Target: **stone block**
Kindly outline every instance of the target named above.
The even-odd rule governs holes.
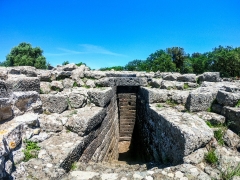
[[[238,93],[233,93],[219,90],[216,97],[218,103],[224,106],[228,106],[235,107],[239,101],[240,99],[240,92]]]
[[[233,148],[239,148],[240,146],[240,137],[232,131],[228,129],[229,130],[226,130],[224,135],[223,138],[224,142],[228,147]]]
[[[0,121],[6,120],[12,117],[13,115],[12,105],[9,99],[7,98],[0,98]]]
[[[240,108],[239,108],[224,106],[222,110],[221,114],[225,116],[229,125],[230,129],[234,131],[234,132],[238,134],[240,131]]]
[[[40,97],[42,101],[43,109],[44,110],[48,111],[52,113],[59,113],[59,114],[61,113],[68,108],[67,96],[59,94],[54,95],[50,94],[41,94]]]
[[[72,71],[78,68],[78,66],[73,63],[68,64],[64,65],[63,64],[62,69],[65,71]]]
[[[39,77],[40,81],[45,81],[50,82],[52,77],[51,70],[45,70],[37,69],[38,79]]]
[[[208,127],[204,121],[197,116],[187,113],[182,113],[170,108],[156,108],[155,105],[151,105],[148,112],[149,112],[147,119],[150,121],[151,129],[151,136],[153,142],[152,146],[153,150],[153,155],[155,160],[159,161],[159,158],[164,161],[167,159],[174,164],[182,163],[184,157],[190,154],[197,149],[207,144],[213,137],[213,131]]]
[[[146,86],[147,84],[147,78],[141,77],[143,78],[137,77],[118,77],[116,78],[115,79],[115,86]]]
[[[71,107],[72,108],[81,108],[85,106],[87,102],[87,98],[86,95],[85,95],[80,92],[79,92],[74,91],[70,93],[69,96],[68,101],[69,99],[69,104]]]
[[[5,83],[5,81],[0,80],[0,98],[8,98],[10,94],[10,92]]]
[[[164,81],[165,80],[172,81],[176,81],[177,79],[181,74],[179,73],[175,73],[167,72],[165,73],[161,73],[161,75]]]
[[[43,94],[47,94],[51,92],[51,83],[49,82],[40,82],[40,93]]]
[[[15,92],[24,91],[35,91],[39,93],[40,91],[40,82],[39,78],[35,77],[27,77],[20,75],[17,75],[13,76],[9,76],[9,77],[6,81],[6,86],[11,90]]]
[[[162,79],[153,78],[152,80],[151,78],[151,81],[149,83],[150,86],[154,88],[160,88],[162,80]]]
[[[191,82],[195,83],[196,81],[196,74],[183,74],[177,77],[177,81],[186,82]]]
[[[209,121],[211,124],[216,125],[220,125],[225,123],[225,117],[221,115],[215,113],[209,112],[203,112],[205,111],[196,113],[199,117],[205,121]]]
[[[14,105],[14,114],[17,115],[23,114],[25,112],[35,112],[40,111],[42,107],[42,103],[40,99],[39,94],[35,91],[30,91],[26,92],[13,92],[12,97],[12,101]]]
[[[79,79],[84,77],[85,65],[82,65],[80,66],[76,69],[73,70],[72,73],[71,77],[72,79],[78,81],[76,80],[80,80]]]
[[[200,87],[202,88],[198,88],[195,90],[191,91],[187,99],[186,107],[190,112],[203,111],[207,111],[211,106],[216,97],[216,92],[212,89],[208,88],[204,88]]]
[[[220,73],[218,72],[206,72],[204,73],[198,77],[198,78],[200,82],[203,81],[215,82],[219,82],[220,80]]]
[[[39,116],[39,120],[40,126],[43,131],[50,132],[59,132],[63,130],[63,126],[61,121],[59,119],[58,121],[59,115],[60,114],[52,113],[54,114],[46,115],[47,114],[42,114]]]
[[[169,92],[170,91],[166,90],[154,89],[145,87],[141,87],[140,90],[140,95],[141,93],[143,97],[144,95],[144,99],[146,99],[146,102],[144,102],[144,101],[143,99],[141,103],[155,103],[166,102],[168,98]]]
[[[103,107],[107,105],[107,103],[109,103],[111,99],[112,97],[113,99],[114,93],[113,89],[109,87],[107,88],[103,87],[105,88],[99,88],[93,89],[88,92],[89,100],[90,98],[91,103],[93,103],[98,106]]]
[[[8,69],[5,67],[0,67],[0,80],[6,80],[8,77]]]
[[[36,68],[32,66],[19,66],[15,67],[8,67],[8,73],[11,74],[19,75],[20,74],[26,75],[28,77],[37,77],[37,75]]]
[[[185,105],[188,97],[189,95],[189,91],[173,90],[171,92],[171,99],[174,103],[181,104]]]
[[[106,72],[102,71],[85,71],[84,74],[85,77],[88,78],[95,79],[99,79],[105,77],[106,77]]]
[[[81,136],[84,136],[88,134],[97,126],[101,123],[106,115],[106,110],[105,108],[97,107],[83,107],[85,108],[78,109],[76,110],[76,114],[73,114],[68,120],[68,121],[65,126],[70,130],[76,133]]]

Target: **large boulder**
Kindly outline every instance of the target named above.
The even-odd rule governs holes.
[[[147,101],[142,103],[157,103],[166,102],[168,99],[169,94],[170,96],[170,91],[162,89],[154,89],[145,87],[141,87],[140,90],[140,94],[145,97],[143,98]],[[144,101],[143,99],[142,101]]]
[[[218,72],[206,72],[204,73],[198,77],[198,79],[200,82],[204,81],[215,82],[219,82],[220,80],[220,73]]]
[[[15,91],[35,91],[39,93],[40,91],[40,82],[39,78],[35,77],[28,77],[21,75],[14,75],[10,76],[10,74],[8,78],[6,81],[6,85],[10,90]]]
[[[167,72],[165,73],[161,73],[163,80],[174,81],[178,80],[176,79],[182,74],[178,73],[175,73]]]
[[[71,108],[80,108],[85,106],[87,102],[87,98],[86,95],[85,95],[79,91],[74,91],[70,93],[69,96],[69,104]]]
[[[7,98],[0,98],[0,121],[8,119],[12,117],[13,115],[12,105],[10,100]]]
[[[84,76],[85,67],[87,66],[84,65],[82,65],[76,69],[75,68],[72,72],[71,78],[74,80],[77,80],[83,78]]]
[[[59,94],[54,95],[48,94],[41,94],[40,96],[42,101],[43,109],[43,110],[48,111],[51,113],[61,113],[68,108],[68,105],[67,96]]]
[[[45,81],[50,82],[52,77],[51,70],[47,70],[37,69],[37,73],[40,80],[41,81]]]
[[[8,98],[10,93],[8,88],[7,87],[5,83],[5,81],[0,80],[0,98]]]
[[[202,88],[198,88],[190,92],[190,93],[187,100],[186,107],[190,112],[201,111],[205,111],[210,110],[211,107],[216,97],[216,90],[208,88],[204,88],[200,87]]]
[[[177,77],[177,81],[186,82],[191,82],[195,83],[196,81],[196,75],[194,74],[183,74]]]
[[[240,100],[240,94],[239,92],[237,93],[228,92],[219,90],[216,97],[218,103],[222,105],[227,106],[235,107],[238,103]]]
[[[101,123],[106,115],[106,110],[100,107],[83,107],[85,108],[78,109],[76,110],[76,114],[73,114],[68,120],[65,126],[66,126],[67,129],[76,133],[81,136],[85,136],[88,134],[96,127]]]

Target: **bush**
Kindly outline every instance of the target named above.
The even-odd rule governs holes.
[[[212,164],[216,164],[218,162],[218,158],[215,153],[215,150],[211,149],[210,149],[206,155],[205,153],[205,159],[207,163]]]

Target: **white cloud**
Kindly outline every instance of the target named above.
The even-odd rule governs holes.
[[[56,48],[62,52],[60,53],[45,53],[45,55],[50,56],[63,56],[67,55],[82,54],[102,54],[116,56],[123,56],[127,57],[125,55],[113,52],[104,48],[104,47],[94,45],[90,44],[79,44],[79,46],[81,50],[81,51],[72,50],[64,48]]]

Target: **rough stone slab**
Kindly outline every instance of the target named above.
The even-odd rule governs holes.
[[[219,82],[221,78],[220,77],[220,73],[218,72],[206,72],[204,73],[198,77],[199,79],[199,81],[204,81],[215,82]]]
[[[155,157],[160,156],[163,160],[167,158],[171,160],[173,164],[182,162],[184,156],[188,155],[197,149],[207,144],[213,137],[213,131],[208,127],[204,121],[197,116],[187,113],[182,113],[170,108],[157,108],[155,103],[154,105],[150,105],[149,112],[150,119],[152,125],[154,129],[153,133],[154,143],[157,147],[156,151],[155,153],[160,154]]]
[[[88,94],[91,102],[95,104],[97,106],[103,107],[107,105],[110,101],[112,97],[113,99],[114,93],[113,89],[109,87],[107,88],[103,87],[105,88],[101,88],[91,89],[91,91],[88,91]]]
[[[240,108],[237,108],[225,106],[226,107],[223,107],[221,114],[225,116],[229,125],[230,129],[231,129],[236,133],[238,134],[240,131]]]
[[[42,107],[42,103],[40,99],[39,94],[35,91],[30,91],[26,92],[13,92],[12,97],[12,101],[15,107],[14,109],[14,113],[15,115],[19,115],[23,113],[23,112],[27,112],[29,111],[34,112],[40,110]]]
[[[8,71],[6,67],[0,67],[0,80],[6,80],[8,77]]]
[[[51,83],[49,82],[40,82],[40,93],[43,94],[47,94],[51,92]]]
[[[216,97],[218,103],[222,105],[227,106],[235,107],[240,99],[240,93],[233,93],[219,90]]]
[[[84,142],[84,138],[83,138],[79,136],[75,133],[71,132],[62,131],[60,134],[53,136],[39,144],[41,147],[41,149],[45,149],[47,153],[51,158],[51,162],[59,166],[64,168],[65,170],[69,170],[73,162],[78,160],[82,153],[83,149]]]
[[[147,84],[147,78],[133,77],[117,77],[119,78],[115,78],[115,85],[118,86],[146,86]]]
[[[185,104],[189,95],[189,91],[188,91],[172,90],[171,93],[171,99],[174,103],[186,105]]]
[[[13,111],[12,109],[10,100],[7,98],[0,98],[0,121],[8,119],[12,117],[13,115]]]
[[[177,79],[181,74],[179,73],[163,72],[165,73],[161,73],[161,75],[163,79],[163,80],[176,81]]]
[[[205,121],[209,121],[211,124],[216,125],[224,124],[225,122],[225,117],[221,115],[215,113],[209,112],[203,112],[205,111],[196,113],[199,117]]]
[[[103,71],[85,71],[84,74],[84,76],[88,78],[99,79],[105,77],[106,77],[106,73]]]
[[[26,75],[28,77],[37,77],[36,68],[32,66],[20,66],[16,67],[8,67],[7,70],[8,68],[8,73],[11,74],[19,74],[17,75],[21,74]]]
[[[9,76],[7,80],[6,79],[6,84],[9,89],[16,92],[19,91],[35,91],[39,93],[40,91],[40,82],[39,78],[35,77],[25,77],[21,75],[18,75],[14,76]]]
[[[177,81],[186,82],[191,82],[195,83],[196,81],[196,77],[197,79],[196,74],[183,74],[177,77]]]
[[[79,92],[74,91],[70,93],[69,96],[69,103],[72,109],[73,108],[80,108],[85,106],[87,102],[87,97],[80,92]]]
[[[200,87],[195,90],[191,91],[187,99],[186,107],[190,112],[203,111],[207,111],[211,106],[216,97],[217,90],[216,89],[206,88]]]
[[[106,77],[136,77],[136,73],[127,71],[110,71],[106,72]]]
[[[8,98],[10,93],[9,90],[6,85],[4,81],[0,80],[0,98]]]
[[[59,113],[59,114],[63,112],[63,111],[67,109],[68,105],[67,98],[67,96],[58,94],[54,95],[48,94],[41,94],[40,97],[42,101],[43,109],[44,110],[48,111],[52,113]]]
[[[84,65],[79,66],[76,70],[75,68],[72,72],[71,78],[74,80],[79,80],[79,79],[84,77],[84,73],[86,66]]]
[[[63,126],[61,121],[57,119],[60,117],[58,116],[60,115],[55,113],[53,114],[48,115],[44,114],[41,114],[39,117],[40,126],[43,131],[50,132],[59,132],[63,130]]]
[[[152,78],[150,82],[149,83],[150,86],[154,88],[159,88],[161,85],[162,79],[158,78]]]
[[[226,130],[224,135],[223,138],[224,142],[228,147],[233,148],[239,148],[240,146],[240,137],[232,131],[228,129],[229,130]]]
[[[169,91],[167,90],[154,89],[145,87],[140,87],[140,92],[145,98],[147,102],[141,102],[144,103],[155,103],[166,102],[168,98],[169,94]]]
[[[106,109],[99,107],[85,107],[77,110],[76,114],[73,114],[72,117],[69,118],[68,121],[65,126],[70,130],[74,132],[79,134],[80,136],[84,136],[88,134],[97,126],[101,123],[106,115]]]
[[[18,116],[14,118],[14,122],[15,121],[19,123],[25,124],[30,127],[35,127],[39,125],[39,121],[38,119],[39,115],[35,113],[26,113],[21,116]]]
[[[41,80],[39,81],[45,81],[50,82],[52,77],[51,70],[47,70],[37,69],[36,71],[39,79]]]

